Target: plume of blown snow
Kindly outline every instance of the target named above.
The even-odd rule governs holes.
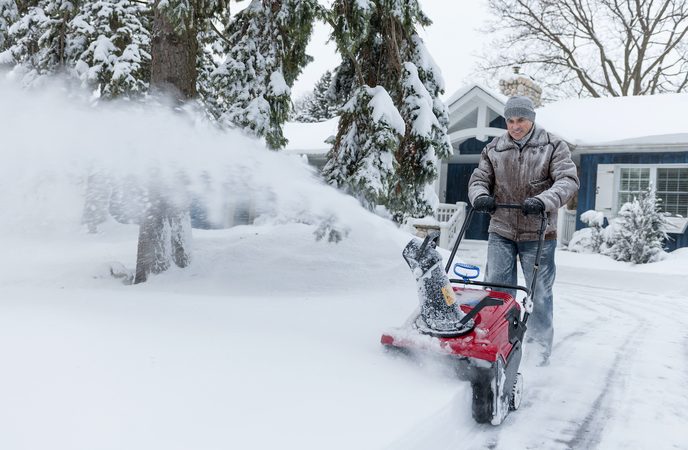
[[[222,130],[204,120],[196,112],[158,104],[136,104],[129,102],[99,103],[96,107],[79,96],[54,87],[28,91],[9,81],[0,81],[0,121],[3,125],[0,173],[0,203],[3,207],[0,231],[5,233],[14,231],[57,232],[79,228],[84,206],[84,197],[89,174],[109,180],[135,180],[142,188],[155,183],[173,197],[176,190],[203,201],[210,215],[220,217],[227,199],[251,197],[263,221],[312,223],[321,226],[321,232],[326,235],[328,229],[343,233],[359,224],[382,220],[367,212],[353,199],[324,184],[313,170],[300,158],[268,150],[262,141],[247,136],[237,130]],[[123,199],[140,203],[147,199]]]

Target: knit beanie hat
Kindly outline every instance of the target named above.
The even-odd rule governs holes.
[[[523,96],[515,96],[510,98],[509,98],[505,105],[504,116],[506,120],[513,117],[522,117],[534,123],[536,114],[534,108],[534,104],[530,98]]]

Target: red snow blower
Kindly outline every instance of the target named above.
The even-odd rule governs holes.
[[[524,334],[528,317],[532,311],[532,296],[537,276],[548,216],[543,212],[539,234],[539,242],[530,287],[498,284],[474,280],[480,273],[479,267],[462,263],[454,264],[454,273],[462,279],[450,279],[447,274],[462,239],[474,213],[470,207],[446,266],[442,269],[442,257],[436,249],[439,233],[430,233],[422,243],[415,238],[406,246],[402,254],[416,278],[420,305],[403,326],[384,333],[380,341],[386,349],[408,354],[434,354],[446,359],[451,363],[460,379],[470,381],[472,389],[472,415],[477,422],[499,425],[510,411],[518,409],[522,399],[523,379],[519,371]],[[526,295],[521,304],[511,294],[494,289],[523,290]],[[497,208],[521,209],[521,205],[497,204]]]

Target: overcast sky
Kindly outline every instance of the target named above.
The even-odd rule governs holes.
[[[482,51],[486,37],[478,31],[489,17],[485,0],[420,0],[423,10],[433,20],[433,25],[421,31],[421,36],[425,41],[430,52],[442,71],[446,85],[445,99],[472,79],[471,74],[475,69],[478,54]],[[308,54],[314,57],[314,61],[308,65],[293,87],[293,91],[296,97],[310,91],[315,83],[325,71],[337,66],[339,58],[332,43],[326,43],[329,32],[325,25],[318,23],[308,48]]]

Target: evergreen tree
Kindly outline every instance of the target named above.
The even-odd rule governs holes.
[[[667,235],[665,231],[667,223],[665,216],[660,207],[661,200],[657,199],[654,188],[650,187],[647,191],[643,192],[631,202],[624,204],[621,208],[617,217],[607,230],[609,234],[607,245],[603,252],[616,260],[642,264],[655,261],[659,258],[663,250],[663,245]]]
[[[330,94],[330,90],[332,79],[332,71],[326,71],[320,79],[316,83],[312,93],[305,97],[303,102],[299,106],[294,117],[297,122],[321,122],[335,117],[339,112],[341,105],[337,105],[334,100],[334,95]]]
[[[96,88],[102,98],[113,98],[123,96],[130,98],[143,95],[147,90],[150,76],[150,26],[149,19],[150,9],[148,4],[133,0],[93,0],[83,2],[81,9],[70,25],[76,35],[83,40],[86,50],[80,55],[75,67],[77,74],[84,84]]]
[[[388,203],[389,186],[394,175],[394,157],[405,129],[404,121],[394,106],[393,102],[386,90],[380,86],[373,88],[363,86],[356,91],[355,95],[342,109],[339,132],[327,163],[323,170],[331,184],[348,192],[360,200],[362,204],[372,210],[376,205]],[[350,164],[335,164],[334,161],[348,161]]]
[[[255,135],[264,137],[269,147],[275,149],[283,147],[287,141],[283,134],[282,125],[288,118],[291,94],[290,89],[302,69],[312,58],[305,54],[305,50],[312,31],[313,23],[318,6],[316,0],[252,0],[250,5],[238,13],[227,29],[226,43],[228,50],[225,59],[212,76],[212,89],[217,99],[217,108],[220,120],[248,130]]]
[[[67,71],[73,67],[73,63],[85,49],[85,41],[72,33],[70,23],[76,15],[81,4],[80,0],[39,0],[28,8],[10,28],[10,37],[12,44],[0,59],[15,65],[15,70],[22,74],[23,84],[28,85],[40,83],[43,77]]]
[[[357,100],[365,98],[359,94],[369,86],[384,88],[393,100],[393,107],[403,119],[405,126],[400,142],[394,153],[392,168],[381,179],[387,180],[385,196],[367,197],[366,191],[357,194],[365,196],[369,205],[381,198],[395,221],[402,222],[408,217],[420,217],[431,213],[438,201],[432,185],[437,176],[438,159],[447,157],[452,153],[447,134],[448,117],[446,108],[439,98],[444,88],[440,73],[415,30],[417,25],[428,26],[431,22],[423,13],[417,0],[335,0],[328,16],[333,29],[332,36],[344,61],[335,73],[331,94],[335,99],[354,91],[355,102],[347,107],[356,113],[358,120],[346,119],[344,113],[340,121],[337,139],[329,154],[324,173],[327,180],[337,186],[346,185],[354,194],[362,184],[357,181],[374,175],[360,166],[359,150],[347,138],[364,113],[376,111]],[[376,141],[375,136],[362,136],[360,142]],[[357,132],[375,133],[375,126]],[[353,146],[347,152],[339,149],[341,145]],[[342,174],[348,174],[348,180],[341,180]]]
[[[0,0],[0,64],[3,64],[1,54],[9,47],[11,40],[10,41],[9,30],[10,26],[18,20],[19,16],[19,12],[17,4],[15,0]]]
[[[196,85],[198,97],[207,115],[212,120],[220,116],[217,99],[212,84],[212,76],[218,66],[216,60],[226,52],[226,45],[218,31],[205,29],[199,31],[198,35],[199,47],[197,61],[197,80]]]
[[[343,58],[339,66],[334,70],[328,94],[334,104],[343,105],[352,97],[352,94],[357,87],[357,79],[352,60],[348,58]]]
[[[306,112],[310,105],[313,101],[313,93],[306,93],[297,98],[292,100],[292,107],[290,113],[289,119],[290,121],[306,123],[311,123],[313,122]]]

